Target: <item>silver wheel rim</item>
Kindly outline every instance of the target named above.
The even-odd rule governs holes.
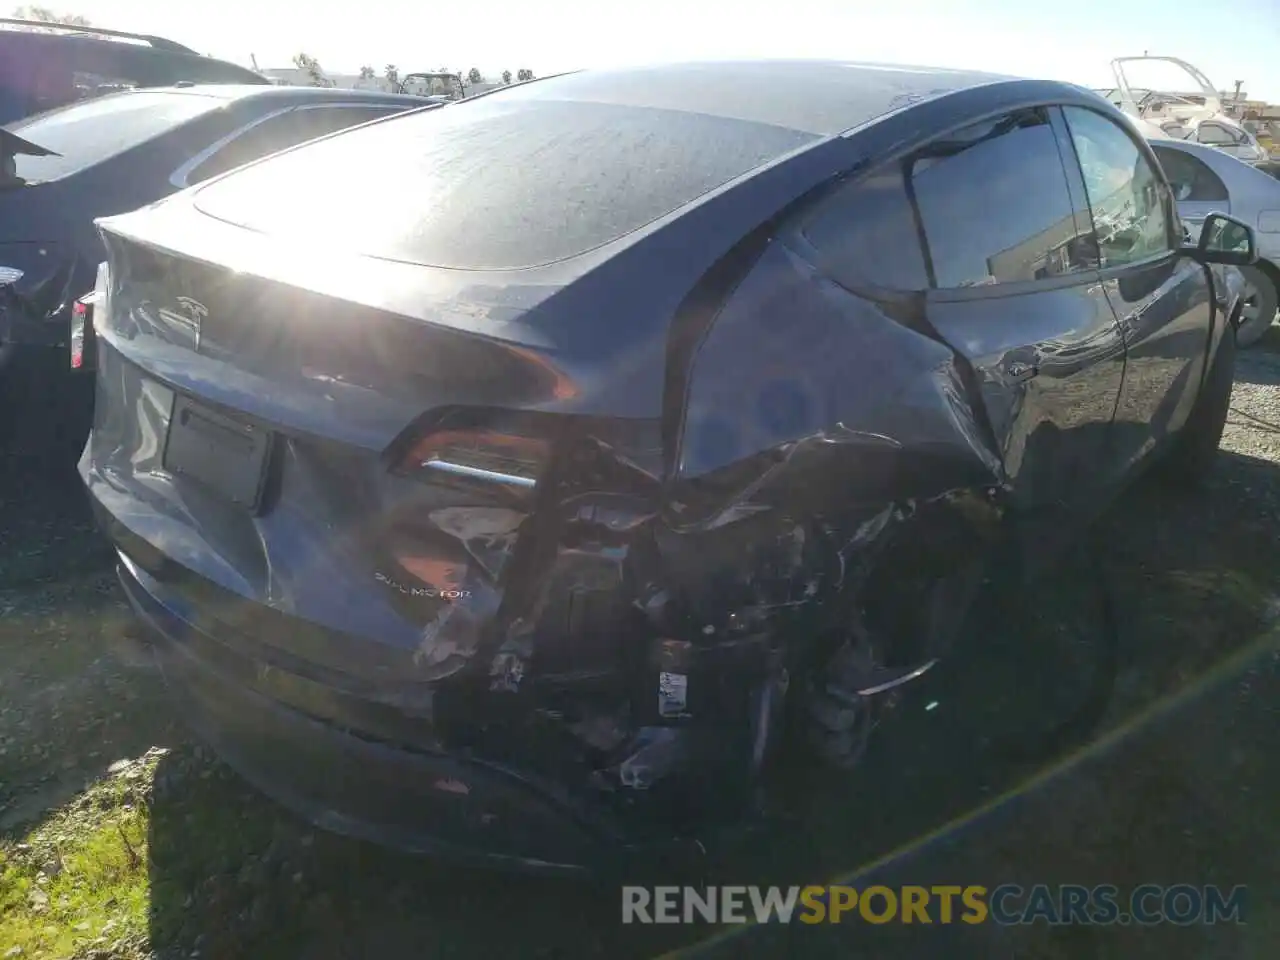
[[[1241,312],[1241,323],[1251,323],[1260,317],[1260,309],[1259,296],[1257,286],[1245,280],[1243,295],[1243,306]]]

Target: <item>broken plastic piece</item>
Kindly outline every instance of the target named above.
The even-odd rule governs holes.
[[[685,755],[683,731],[670,727],[646,727],[639,730],[636,740],[637,748],[618,768],[619,780],[624,787],[635,790],[646,790],[669,775],[679,767]]]

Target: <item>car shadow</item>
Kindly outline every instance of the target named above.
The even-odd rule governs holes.
[[[1272,386],[1280,384],[1280,326],[1273,325],[1248,349],[1240,352],[1237,357],[1236,368],[1236,381],[1245,383]]]
[[[319,958],[422,955],[570,957],[579,956],[641,957],[687,944],[709,934],[707,926],[621,925],[618,885],[498,875],[399,854],[313,829],[260,796],[200,748],[187,747],[163,757],[156,771],[150,823],[152,944],[159,952],[200,950],[200,957],[281,956]],[[1189,497],[1147,481],[1131,490],[1098,525],[1120,646],[1114,692],[1099,731],[1119,729],[1200,677],[1207,676],[1267,628],[1278,604],[1272,591],[1280,565],[1270,526],[1255,523],[1259,507],[1240,490],[1280,490],[1280,469],[1270,462],[1224,453],[1205,494]],[[717,854],[717,861],[697,874],[704,883],[820,883],[936,834],[915,859],[922,869],[964,840],[965,815],[997,798],[1018,795],[1029,778],[1087,745],[1076,740],[1013,759],[977,749],[973,731],[951,713],[917,702],[884,729],[865,765],[847,777],[794,770],[769,826]],[[1036,874],[1042,882],[1069,882],[1067,852],[1080,846],[1067,808],[1051,822],[1011,822],[993,827],[1005,863]],[[1104,848],[1097,852],[1099,870],[1121,883],[1146,865]],[[1127,791],[1146,789],[1121,771],[1108,786],[1118,804]],[[1264,816],[1265,797],[1257,796],[1254,807],[1242,806],[1240,816]],[[665,882],[678,883],[689,876],[673,869]],[[1038,843],[1035,863],[1019,854]],[[1218,760],[1207,748],[1199,756],[1210,765]],[[1067,784],[1085,776],[1067,773]],[[1061,845],[1045,844],[1060,833]]]
[[[169,711],[154,709],[162,691],[153,674],[137,659],[128,640],[132,620],[114,582],[111,551],[96,532],[82,487],[73,469],[65,463],[53,467],[37,454],[11,451],[0,458],[0,839],[18,840],[31,825],[74,798],[121,761],[135,759],[155,744],[167,742],[175,730]]]

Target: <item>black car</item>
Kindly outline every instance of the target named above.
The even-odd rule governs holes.
[[[64,405],[68,416],[55,418],[65,439],[51,443],[78,453],[87,431],[91,383],[68,389],[70,321],[77,299],[94,289],[97,266],[106,256],[93,219],[146,206],[173,192],[279,150],[371,120],[429,104],[420,98],[366,91],[289,87],[220,85],[128,91],[80,102],[0,127],[0,169],[0,380],[9,396],[5,421],[35,422],[15,412]]]
[[[90,97],[131,88],[169,86],[180,83],[201,84],[270,84],[264,76],[241,66],[202,55],[188,47],[162,37],[91,27],[71,26],[0,17],[0,125]]]
[[[325,827],[401,846],[541,869],[599,867],[621,850],[678,847],[751,810],[756,786],[778,757],[809,750],[849,767],[881,705],[933,676],[986,581],[1043,560],[1155,460],[1186,480],[1210,468],[1233,384],[1234,322],[1218,305],[1207,263],[1248,263],[1256,254],[1251,228],[1215,214],[1199,248],[1186,247],[1169,187],[1149,148],[1111,104],[1075,86],[952,71],[775,62],[698,64],[563,75],[383,122],[281,155],[100,226],[109,248],[108,305],[99,315],[96,421],[79,466],[101,524],[118,549],[120,578],[189,719],[249,780]]]

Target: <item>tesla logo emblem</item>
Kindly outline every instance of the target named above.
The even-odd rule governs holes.
[[[176,309],[164,308],[159,309],[159,316],[170,324],[185,331],[189,335],[192,348],[199,351],[202,324],[208,313],[207,307],[193,298],[182,296],[176,298]]]

